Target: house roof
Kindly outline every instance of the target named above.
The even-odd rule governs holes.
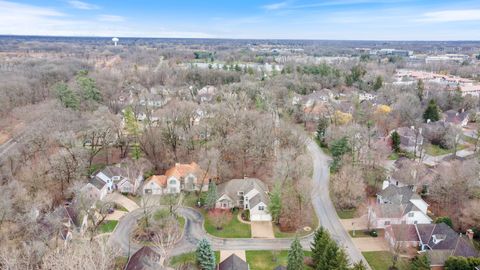
[[[165,176],[168,178],[173,176],[174,177],[178,179],[185,177],[190,174],[193,174],[199,178],[203,177],[205,173],[200,167],[197,163],[193,162],[189,164],[184,164],[176,163],[174,167],[171,168],[166,171]],[[208,180],[208,176],[207,174],[207,178]]]
[[[383,200],[385,200],[389,201],[394,204],[407,204],[412,199],[421,199],[421,198],[418,194],[413,191],[413,187],[409,186],[399,187],[395,185],[389,185],[389,186],[378,193],[377,195],[381,196]]]
[[[231,255],[219,264],[219,270],[248,270],[249,268],[247,263],[242,259],[235,254],[233,254]]]
[[[152,182],[152,181],[156,183],[160,186],[166,186],[167,182],[167,176],[163,175],[153,175],[147,182],[147,183]]]
[[[394,204],[375,204],[373,208],[374,211],[377,217],[382,218],[399,218],[403,216],[405,209],[406,208],[402,205]]]
[[[269,191],[267,187],[261,180],[254,178],[245,178],[243,179],[233,179],[224,183],[223,183],[218,186],[218,190],[219,198],[224,195],[226,195],[231,198],[234,199],[238,197],[238,192],[241,191],[245,194],[255,189],[260,193],[249,199],[250,203],[250,207],[254,207],[260,202],[268,203],[268,196],[265,194]]]
[[[463,112],[459,113],[458,111],[453,110],[449,110],[445,112],[444,111],[445,121],[446,122],[454,124],[461,124],[464,120],[468,118],[468,114],[467,112]]]
[[[91,184],[96,188],[99,190],[101,190],[107,183],[104,181],[99,177],[95,176],[96,177],[91,178],[89,182]]]
[[[124,270],[136,270],[157,269],[165,269],[160,264],[161,256],[151,248],[147,246],[144,246],[132,255],[129,260]]]
[[[466,238],[460,235],[447,225],[444,223],[437,224],[417,224],[417,231],[422,244],[427,245],[432,250],[449,250],[451,256],[476,257],[479,255],[478,251],[470,244]]]

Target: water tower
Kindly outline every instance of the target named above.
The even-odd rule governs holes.
[[[112,39],[113,43],[114,41],[114,46],[117,46],[117,44],[119,40],[119,39],[115,37],[113,38]]]

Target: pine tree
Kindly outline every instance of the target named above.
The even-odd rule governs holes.
[[[288,252],[288,257],[287,270],[296,270],[303,269],[304,261],[304,254],[300,243],[298,238],[296,237],[295,237]]]
[[[196,258],[198,266],[203,270],[214,270],[216,266],[216,262],[215,255],[212,249],[210,244],[207,239],[203,239],[198,242],[198,243],[196,251]]]
[[[274,188],[272,192],[270,194],[270,202],[268,206],[268,211],[272,217],[272,221],[276,224],[278,224],[282,208],[281,195],[281,189],[280,185],[277,184]]]
[[[332,267],[329,269],[336,270],[349,270],[349,265],[348,258],[344,250],[340,248],[337,253],[336,256],[335,260],[332,263]]]
[[[79,105],[79,101],[77,95],[69,88],[67,84],[63,83],[59,83],[55,85],[54,89],[56,96],[60,101],[66,108],[77,109]]]
[[[316,138],[317,142],[320,143],[321,146],[324,146],[325,142],[325,137],[327,129],[329,125],[329,120],[325,117],[321,117],[319,120],[318,125],[317,123]]]
[[[94,79],[87,77],[88,73],[88,71],[80,71],[77,76],[76,78],[76,82],[77,84],[80,88],[83,94],[84,99],[88,100],[92,100],[98,102],[102,100],[101,94],[97,87]]]
[[[383,86],[383,80],[382,76],[377,76],[374,83],[373,88],[373,90],[377,91],[378,90]]]
[[[429,258],[425,255],[421,256],[417,256],[413,259],[411,264],[410,267],[411,270],[429,270],[430,268],[430,263]]]
[[[401,141],[400,136],[397,131],[395,131],[391,134],[392,146],[392,150],[396,151],[394,152],[399,152],[400,150],[400,145]]]
[[[417,83],[417,96],[418,96],[420,101],[423,101],[424,96],[424,92],[425,88],[424,83],[422,79],[419,79]]]
[[[429,102],[428,106],[423,115],[423,117],[426,123],[429,120],[433,122],[438,121],[440,118],[439,111],[438,107],[433,99],[432,98]]]
[[[317,266],[316,270],[334,270],[337,265],[336,263],[339,250],[339,249],[336,243],[332,241],[330,241],[326,247],[324,253],[320,262]]]
[[[321,227],[315,232],[313,241],[311,246],[312,254],[312,258],[314,265],[318,265],[322,260],[326,246],[328,245],[331,240],[328,231],[327,231],[322,227]]]
[[[214,181],[210,181],[208,186],[208,190],[206,200],[205,202],[207,209],[211,209],[215,208],[215,205],[218,198],[217,189],[216,185]]]
[[[365,270],[367,269],[364,263],[362,262],[364,261],[358,261],[360,262],[355,263],[352,268],[352,270]]]

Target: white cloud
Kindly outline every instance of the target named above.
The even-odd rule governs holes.
[[[112,15],[104,14],[98,17],[98,20],[106,22],[121,22],[125,21],[125,18],[121,16],[116,15]]]
[[[86,2],[75,0],[71,0],[67,2],[74,8],[84,10],[92,10],[101,8],[98,5],[92,4]]]
[[[422,18],[418,19],[418,21],[431,22],[443,22],[466,21],[480,21],[480,9],[470,9],[466,10],[447,10],[431,12],[424,13]]]
[[[276,10],[284,8],[288,6],[288,2],[284,1],[286,2],[282,2],[274,3],[262,6],[263,9],[268,10]]]
[[[12,2],[0,0],[0,16],[0,20],[5,21],[5,18],[2,16],[12,16],[14,17],[18,15],[29,17],[46,17],[53,16],[51,17],[60,16],[66,15],[52,8],[44,7],[40,7]]]

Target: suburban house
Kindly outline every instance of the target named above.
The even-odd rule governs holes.
[[[234,179],[227,182],[223,183],[218,186],[218,197],[215,208],[226,209],[236,208],[249,209],[250,213],[250,221],[270,221],[273,219],[266,209],[269,201],[268,190],[267,186],[260,180],[255,178],[245,178],[243,179]]]
[[[453,110],[449,110],[444,112],[444,120],[445,122],[453,125],[459,127],[464,127],[468,124],[469,120],[469,116],[468,112],[463,111],[459,113],[458,111]]]
[[[400,225],[395,225],[387,226],[385,232],[385,236],[392,248],[396,245],[407,245],[411,247],[416,247],[419,251],[419,253],[425,253],[429,258],[432,269],[442,269],[445,261],[449,256],[478,257],[479,253],[474,247],[471,242],[473,234],[467,234],[467,236],[458,233],[444,223],[437,224],[422,224]]]
[[[377,194],[377,199],[376,203],[369,207],[368,214],[369,221],[374,228],[384,228],[389,225],[396,224],[428,224],[432,222],[432,220],[427,214],[428,205],[414,190],[413,186],[405,186],[401,187],[391,184],[387,181],[384,182],[383,190]]]
[[[396,129],[396,130],[400,137],[400,148],[403,150],[410,152],[415,152],[413,151],[419,152],[420,148],[423,144],[422,128],[415,129],[412,125],[412,127],[400,127]]]
[[[91,176],[91,178],[87,184],[82,188],[82,192],[90,195],[90,197],[95,196],[100,200],[104,199],[107,194],[115,190],[124,193],[136,193],[137,189],[141,184],[143,180],[143,173],[139,171],[134,170],[127,167],[123,167],[119,164],[115,166],[107,166],[102,170]]]
[[[246,261],[241,258],[235,254],[232,254],[220,263],[217,268],[219,270],[249,270],[249,266]]]
[[[141,248],[130,257],[124,269],[127,270],[138,270],[157,269],[162,270],[167,268],[163,267],[164,259],[161,255],[156,252],[151,248],[147,246]]]
[[[153,195],[169,193],[178,193],[181,191],[207,191],[209,182],[211,179],[209,175],[203,170],[200,167],[197,163],[193,162],[189,164],[184,164],[176,163],[175,166],[167,170],[164,175],[155,175],[147,180],[142,189],[144,194],[153,194]]]
[[[217,90],[215,86],[209,86],[209,85],[202,88],[197,92],[196,99],[198,103],[209,103],[213,101],[215,97]]]

